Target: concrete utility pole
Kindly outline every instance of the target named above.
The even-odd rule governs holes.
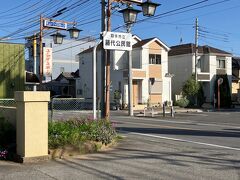
[[[93,85],[92,83],[93,89],[93,118],[94,120],[97,119],[96,112],[96,103],[97,105],[96,100],[96,87],[97,89],[96,83],[97,85],[96,80],[96,68],[97,52],[97,46],[100,44],[98,43],[94,46],[93,51],[93,60],[92,64],[93,72]]]
[[[129,103],[128,112],[129,116],[133,116],[133,94],[132,79],[132,50],[131,50],[129,51],[128,52],[128,56],[129,64],[128,68],[129,72],[128,85],[128,102],[129,100],[128,105]],[[127,33],[131,33],[131,24],[127,24]]]
[[[198,59],[197,61],[198,55],[198,18],[196,18],[195,25],[195,79],[197,83],[197,67],[198,61],[197,63]]]
[[[106,55],[106,50],[102,48],[101,55],[101,118],[105,118],[106,114],[105,116],[105,107],[106,109],[105,104],[105,71]],[[102,11],[102,15],[101,19],[102,18],[101,26],[102,34],[105,30],[106,32],[106,11],[105,6],[106,8],[106,4],[105,0],[103,0],[101,1]],[[100,35],[101,40],[103,40],[103,34]]]

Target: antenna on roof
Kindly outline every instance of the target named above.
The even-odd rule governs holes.
[[[184,43],[183,42],[183,38],[181,36],[180,40],[180,44]]]

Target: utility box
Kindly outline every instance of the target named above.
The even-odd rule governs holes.
[[[0,41],[0,98],[13,98],[14,96],[14,91],[23,91],[24,89],[25,75],[25,55],[24,46],[23,44],[9,43],[1,43]]]

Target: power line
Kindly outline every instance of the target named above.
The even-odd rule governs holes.
[[[202,0],[204,1],[200,1],[196,3],[195,3],[182,7],[166,12],[156,15],[157,16],[156,18],[152,18],[153,19],[157,19],[162,18],[163,15],[166,15],[171,13],[174,12],[191,7],[207,2],[209,0]],[[198,9],[203,8],[210,6],[211,6],[221,3],[228,1],[231,1],[229,0],[223,0],[223,1],[215,3],[210,4],[210,5],[197,7],[197,10]],[[145,18],[145,19],[138,20],[136,23],[141,23],[146,21],[151,18]],[[113,29],[113,31],[115,31],[120,28],[124,27],[126,25],[123,25],[119,26]],[[191,10],[182,11],[181,13],[182,13],[189,11],[194,9],[189,9]],[[171,15],[175,15],[176,13],[175,14],[171,14]],[[67,48],[62,49],[64,50]],[[196,8],[193,8],[195,9],[196,9]]]

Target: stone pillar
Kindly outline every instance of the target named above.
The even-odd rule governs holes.
[[[26,162],[40,160],[48,158],[48,103],[50,100],[50,92],[30,91],[19,91],[15,93],[15,99],[17,103],[16,124],[16,132],[17,154],[20,158],[20,162]]]

